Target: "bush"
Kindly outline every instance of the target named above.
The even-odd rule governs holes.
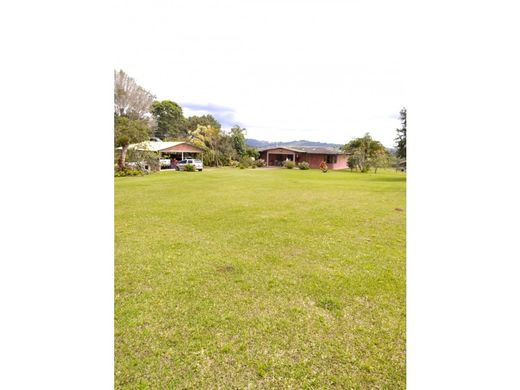
[[[303,161],[299,163],[298,164],[299,169],[304,170],[308,170],[310,168],[310,164],[307,162],[305,161]]]
[[[252,161],[250,157],[245,156],[240,159],[240,165],[244,166],[246,168],[250,167],[252,165]]]
[[[148,173],[146,170],[142,170],[137,168],[131,168],[127,167],[123,169],[118,169],[120,168],[116,167],[114,175],[116,177],[137,176],[142,176],[147,174]]]
[[[325,173],[328,171],[328,167],[325,161],[322,161],[320,164],[320,168],[324,174]]]
[[[265,161],[262,159],[258,159],[253,162],[253,167],[265,167],[266,165]]]
[[[194,165],[191,164],[187,164],[185,165],[183,170],[189,172],[194,172],[196,169]]]
[[[288,169],[292,169],[296,166],[295,165],[294,161],[289,160],[285,160],[287,161],[284,161],[283,166]]]
[[[235,160],[231,160],[230,165],[232,167],[238,168],[236,167],[238,167],[240,163],[239,162]]]
[[[127,158],[126,159],[127,163],[131,164],[133,169],[135,165],[141,166],[144,170],[144,167],[151,171],[160,171],[160,157],[159,153],[150,151],[145,151],[130,149],[127,154]]]
[[[245,169],[246,168],[241,162],[239,165],[240,170],[241,169]]]

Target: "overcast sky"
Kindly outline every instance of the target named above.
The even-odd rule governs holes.
[[[394,3],[359,1],[243,1],[178,1],[120,2],[117,7],[119,39],[115,43],[115,69],[122,69],[161,100],[173,100],[182,106],[186,116],[210,113],[227,129],[236,124],[246,128],[248,137],[271,141],[286,141],[303,139],[325,142],[344,143],[367,132],[387,146],[394,146],[399,110],[407,104],[405,87],[406,79],[403,60],[406,48],[404,20],[400,20],[400,8]]]

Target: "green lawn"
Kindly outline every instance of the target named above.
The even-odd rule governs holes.
[[[319,170],[245,169],[220,168],[196,172],[163,172],[146,177],[115,178],[115,388],[186,389],[299,388],[405,389],[405,323],[405,212],[406,177],[404,173],[391,171],[364,174],[345,171],[323,173]]]

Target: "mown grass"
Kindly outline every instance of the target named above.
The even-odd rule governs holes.
[[[402,389],[405,382],[405,174],[391,171],[365,174],[335,171],[267,169],[244,170],[223,168],[196,172],[164,172],[146,177],[115,178],[115,388],[185,389],[294,388]]]

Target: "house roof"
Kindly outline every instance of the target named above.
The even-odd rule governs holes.
[[[295,152],[299,152],[299,153],[303,152],[303,150],[285,146],[277,146],[273,147],[270,147],[258,148],[258,151],[261,152],[269,150],[279,149],[283,149]]]
[[[330,154],[334,155],[341,154],[347,154],[341,150],[336,148],[324,147],[302,146],[298,146],[298,148],[282,146],[277,147],[258,148],[260,152],[277,149],[285,149],[291,151],[300,153],[317,154]]]
[[[157,151],[184,143],[185,142],[175,142],[155,141],[142,141],[144,142],[129,145],[129,149],[143,150],[152,151]]]
[[[175,145],[170,146],[166,148],[159,150],[162,152],[169,153],[176,152],[201,153],[204,151],[203,150],[190,143],[186,142],[174,142]],[[178,146],[182,145],[182,147]]]
[[[177,146],[185,144],[192,148],[185,149],[187,148],[182,149],[183,152],[193,152],[198,153],[202,152],[202,150],[188,142],[182,141],[174,141],[176,142],[168,141],[142,141],[144,142],[129,145],[129,149],[158,152],[160,151],[169,152],[174,152]]]
[[[320,147],[306,146],[302,146],[304,147],[300,147],[303,151],[304,152],[312,154],[345,154],[345,152],[337,148],[327,147]]]

